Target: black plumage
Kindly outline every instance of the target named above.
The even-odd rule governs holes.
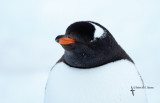
[[[62,45],[62,46],[65,50],[65,52],[61,59],[57,62],[63,62],[72,67],[81,68],[91,68],[103,65],[108,63],[117,61],[123,59],[129,60],[130,62],[134,63],[133,61],[128,55],[120,46],[116,41],[109,31],[103,26],[98,23],[90,21],[79,21],[81,22],[76,22],[72,24],[68,27],[64,36],[70,38],[74,39],[77,42],[72,44],[66,45]],[[97,38],[94,38],[94,36],[95,28],[93,24],[97,25],[98,26],[103,29],[104,32],[101,37]],[[59,40],[57,38],[61,38],[59,35],[55,40]]]

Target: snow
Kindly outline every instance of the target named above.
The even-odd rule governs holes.
[[[38,74],[26,75],[27,74],[19,76],[13,75],[1,75],[0,78],[1,83],[0,87],[0,103],[32,103],[32,102],[39,103],[43,103],[44,96],[45,90],[44,90],[47,79],[47,73],[36,73]]]
[[[159,70],[160,64],[159,62],[160,58],[160,47],[159,49],[160,41],[160,19],[159,21],[160,13],[160,0],[142,0],[138,1],[132,0],[123,0],[119,1],[115,0],[91,0],[82,0],[78,1],[72,0],[68,0],[64,1],[60,0],[14,0],[0,0],[0,103],[43,103],[44,91],[45,86],[49,72],[51,68],[62,55],[64,52],[61,46],[54,41],[56,36],[64,33],[67,26],[76,21],[88,20],[92,20],[101,24],[107,28],[113,35],[117,41],[132,58],[135,62],[137,67],[143,78],[146,86],[152,86],[155,88],[146,90],[148,97],[149,103],[159,103],[160,89],[160,68]],[[103,33],[99,31],[97,32]]]

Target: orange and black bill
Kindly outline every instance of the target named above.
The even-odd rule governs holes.
[[[76,42],[74,39],[70,38],[69,39],[67,35],[60,35],[58,36],[57,36],[55,40],[60,44],[63,45],[75,44]]]

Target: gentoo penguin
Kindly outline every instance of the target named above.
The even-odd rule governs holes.
[[[116,41],[109,31],[103,26],[98,23],[90,21],[79,21],[81,22],[76,22],[70,25],[66,30],[65,35],[61,35],[57,36],[55,40],[64,48],[64,54],[61,58],[51,70],[49,76],[48,81],[46,87],[45,99],[45,103],[146,103],[146,98],[144,89],[134,89],[134,85],[135,86],[143,87],[143,82],[140,75],[137,70],[133,61],[129,56],[120,46]],[[96,26],[100,27],[104,32],[101,37],[94,38],[95,29],[95,25]]]

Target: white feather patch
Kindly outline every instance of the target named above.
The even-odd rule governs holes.
[[[133,64],[126,60],[122,60],[115,62],[111,63],[98,67],[90,69],[81,69],[70,67],[62,62],[55,65],[55,66],[50,73],[48,80],[47,86],[46,88],[45,103],[146,103],[146,101],[145,94],[143,89],[137,90],[134,91],[134,96],[133,96],[131,91],[131,86],[142,86],[142,83],[140,78],[135,68],[134,64]]]

